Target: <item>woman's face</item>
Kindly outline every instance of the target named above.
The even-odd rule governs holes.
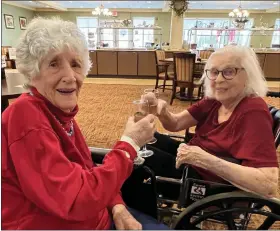
[[[41,94],[51,102],[55,106],[59,108],[64,111],[69,112],[73,110],[77,103],[79,93],[84,79],[83,70],[83,66],[81,57],[73,51],[66,50],[62,52],[50,52],[42,62],[41,61],[39,75],[34,78],[31,83],[38,91]]]
[[[210,86],[213,92],[214,98],[222,103],[233,103],[241,98],[243,98],[247,75],[245,71],[241,66],[238,58],[230,54],[217,54],[212,57],[211,58],[209,67],[206,69],[211,70],[213,76],[218,73],[218,75],[215,80],[210,80]],[[221,71],[224,70],[224,74],[228,79],[224,78],[221,72],[219,73],[216,71]]]

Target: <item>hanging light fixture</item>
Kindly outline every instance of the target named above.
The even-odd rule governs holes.
[[[112,13],[109,9],[104,7],[102,3],[100,6],[101,7],[96,7],[92,12],[93,15],[99,15],[108,16],[112,16]]]
[[[229,17],[233,18],[234,22],[234,25],[238,28],[244,28],[245,24],[245,23],[249,21],[248,16],[249,18],[249,12],[247,10],[243,10],[241,6],[241,0],[240,1],[240,3],[238,8],[233,10],[233,11],[229,13]]]

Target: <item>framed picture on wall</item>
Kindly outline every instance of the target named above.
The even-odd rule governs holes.
[[[24,17],[19,17],[19,19],[20,29],[25,30],[26,28],[27,23],[27,19]]]
[[[14,19],[12,15],[4,14],[5,25],[7,29],[14,29],[15,28],[14,25]]]

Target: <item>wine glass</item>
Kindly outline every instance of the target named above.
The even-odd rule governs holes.
[[[133,101],[135,107],[135,111],[136,110],[134,114],[134,121],[137,122],[143,118],[148,115],[149,109],[149,107],[148,102],[142,99]],[[144,157],[142,158],[148,157],[153,155],[155,153],[151,150],[148,150],[146,147],[146,145],[144,145],[142,150],[138,151],[138,155],[140,155],[136,158],[140,157]]]
[[[152,93],[154,93],[156,98],[158,99],[159,97],[159,90],[157,89],[147,88],[149,89],[144,89],[144,94],[147,94],[151,92]],[[149,107],[149,113],[155,115],[157,114],[157,104],[153,105],[148,105]],[[148,144],[153,144],[157,142],[157,140],[155,137],[150,141],[149,140]]]

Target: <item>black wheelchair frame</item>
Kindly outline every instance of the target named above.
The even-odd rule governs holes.
[[[253,229],[268,230],[275,222],[280,221],[280,200],[276,198],[267,198],[247,192],[241,190],[230,184],[224,184],[192,178],[190,166],[186,166],[181,179],[176,179],[156,176],[151,169],[146,166],[135,166],[134,171],[122,187],[122,195],[125,202],[128,206],[138,210],[158,219],[160,221],[167,222],[172,229],[186,230],[203,229],[225,229],[225,227],[231,230],[252,228],[250,222],[251,217],[257,215],[261,216],[262,220],[258,226]],[[268,106],[273,119],[273,131],[275,138],[276,149],[280,143],[280,110],[274,107]],[[172,184],[174,188],[178,190],[178,198],[164,198],[156,191],[161,184]],[[94,148],[90,148],[94,162],[101,163],[102,159],[111,149]],[[184,139],[191,137],[191,134],[187,131]],[[232,162],[237,160],[227,160]],[[170,206],[162,207],[166,204]],[[168,221],[164,220],[169,217]],[[175,207],[170,205],[178,205]]]

